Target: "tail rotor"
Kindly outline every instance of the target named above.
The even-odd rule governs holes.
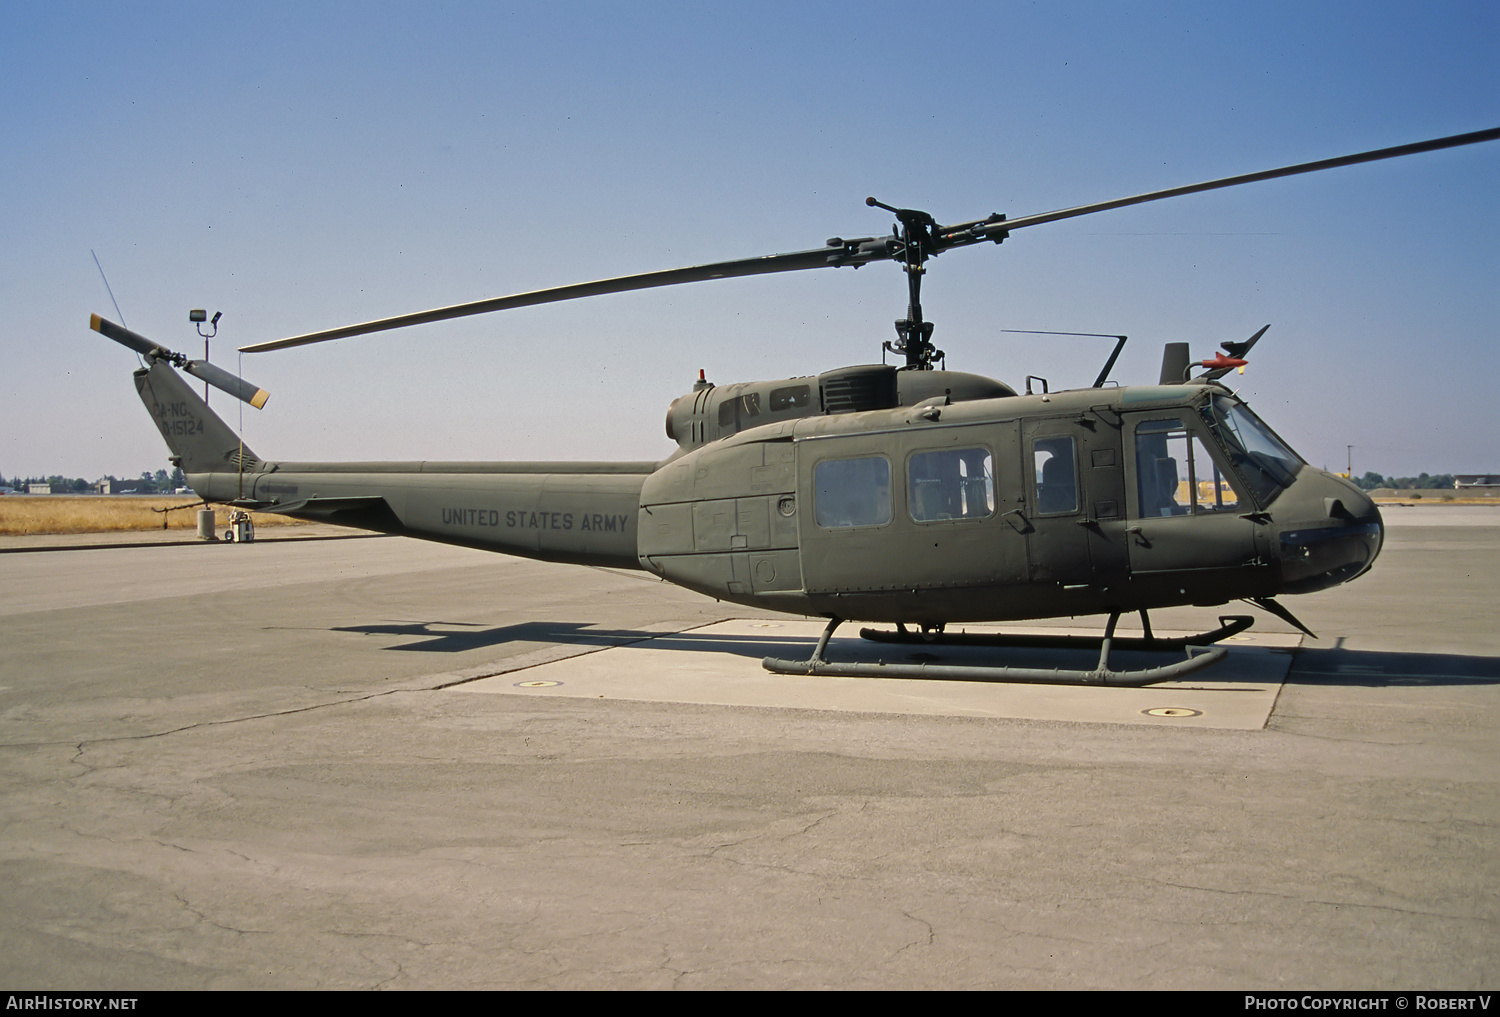
[[[90,328],[133,350],[151,362],[164,361],[258,409],[264,406],[269,397],[267,391],[204,360],[190,360],[185,355],[168,350],[147,338],[125,327],[94,314],[91,318]]]

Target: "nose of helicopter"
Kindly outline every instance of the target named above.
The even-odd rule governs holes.
[[[1305,466],[1290,490],[1283,495],[1287,505],[1277,504],[1274,508],[1284,510],[1289,523],[1278,530],[1278,553],[1286,593],[1311,593],[1347,582],[1368,570],[1380,552],[1384,534],[1382,517],[1373,501],[1349,481],[1324,471]]]

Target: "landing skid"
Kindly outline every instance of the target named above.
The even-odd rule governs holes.
[[[1120,613],[1111,613],[1103,638],[1068,637],[986,636],[975,634],[938,635],[934,640],[900,627],[897,633],[863,630],[863,638],[889,642],[940,642],[959,645],[1058,646],[1100,649],[1098,664],[1093,670],[1019,668],[1004,666],[971,666],[901,663],[842,663],[825,660],[828,643],[842,619],[831,617],[810,660],[795,661],[766,657],[762,665],[772,673],[809,676],[915,678],[1070,685],[1135,687],[1176,680],[1220,662],[1229,652],[1224,646],[1203,646],[1247,629],[1253,621],[1249,616],[1221,617],[1221,628],[1197,636],[1173,639],[1156,639],[1149,634],[1144,638],[1115,639],[1114,634]],[[1186,660],[1148,669],[1115,671],[1109,668],[1109,655],[1115,646],[1132,649],[1182,649],[1188,654]]]
[[[928,631],[916,632],[898,624],[896,631],[865,628],[860,631],[861,638],[874,642],[934,645],[1024,647],[1051,647],[1075,649],[1093,649],[1101,647],[1100,637],[1063,635],[987,633]],[[1197,635],[1167,638],[1154,637],[1147,622],[1145,637],[1115,637],[1112,644],[1113,649],[1156,651],[1161,650],[1181,650],[1190,646],[1204,647],[1245,631],[1253,625],[1254,619],[1250,615],[1220,616],[1220,627]]]

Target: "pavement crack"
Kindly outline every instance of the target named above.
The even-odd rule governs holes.
[[[73,762],[85,767],[80,757],[91,746],[118,743],[141,742],[198,730],[235,725],[243,723],[315,712],[321,710],[365,702],[411,689],[390,689],[333,701],[234,717],[200,721],[158,731],[89,739],[75,743],[76,751]],[[66,742],[36,744],[67,744]]]
[[[906,918],[922,926],[926,931],[925,936],[918,937],[900,947],[890,955],[893,959],[918,946],[933,946],[935,942],[935,929],[931,923],[905,910],[900,913]]]
[[[1385,913],[1456,920],[1468,920],[1471,916],[1427,910],[1422,910],[1344,900],[1328,900],[1267,891],[1230,889],[1165,882],[1159,885],[1180,889],[1232,896],[1245,896],[1297,902],[1312,905],[1337,908],[1355,908]]]

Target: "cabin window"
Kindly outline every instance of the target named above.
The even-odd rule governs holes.
[[[1047,515],[1073,513],[1079,511],[1079,501],[1074,438],[1070,436],[1038,437],[1033,442],[1033,461],[1036,495],[1037,515]]]
[[[752,392],[727,399],[719,405],[719,424],[721,428],[728,428],[734,426],[736,422],[736,413],[740,419],[752,418],[760,414],[760,396],[758,392]]]
[[[912,519],[919,522],[984,518],[994,513],[995,499],[992,455],[987,448],[961,448],[913,453],[908,463],[908,506]]]
[[[1179,418],[1141,422],[1136,429],[1136,459],[1139,513],[1142,518],[1240,510],[1240,498],[1198,435],[1188,430]]]
[[[773,412],[809,406],[811,401],[810,385],[803,384],[775,389],[770,392],[768,402],[769,410]]]
[[[876,457],[824,460],[814,466],[815,518],[818,525],[827,528],[842,528],[881,525],[891,522],[891,504],[890,463],[885,457]]]

